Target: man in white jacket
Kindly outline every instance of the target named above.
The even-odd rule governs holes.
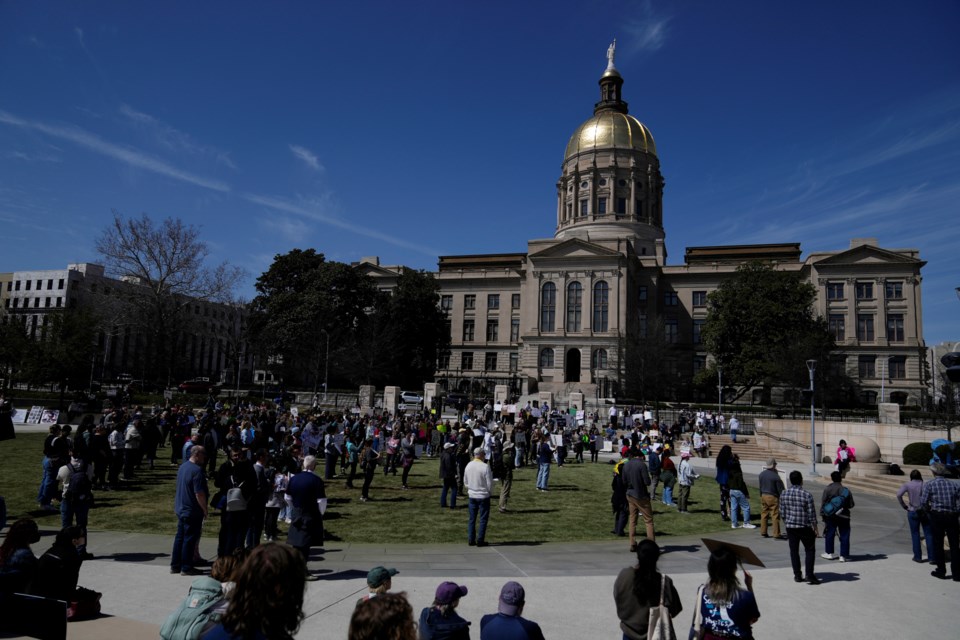
[[[687,509],[687,504],[692,486],[695,480],[700,477],[690,462],[690,452],[687,449],[681,450],[681,461],[677,472],[679,489],[678,494],[678,513],[689,513]]]
[[[486,464],[484,451],[483,447],[476,447],[474,451],[474,459],[466,466],[464,474],[464,484],[467,490],[469,501],[468,542],[469,546],[486,546],[485,536],[490,510],[491,493],[493,485],[493,473],[490,465]],[[479,526],[476,525],[479,516]]]

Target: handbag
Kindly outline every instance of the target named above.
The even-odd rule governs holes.
[[[664,604],[664,596],[666,584],[666,575],[661,575],[661,591],[659,605],[656,609],[651,608],[649,612],[649,621],[647,635],[648,640],[676,640],[677,636],[673,627],[670,612]]]
[[[701,608],[705,586],[706,585],[701,585],[698,590],[692,623],[688,638],[688,640],[698,640],[702,635],[702,621],[703,621]]]

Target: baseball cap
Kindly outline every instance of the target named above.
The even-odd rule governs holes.
[[[680,454],[681,458],[690,458],[691,456],[690,451],[686,450],[681,450]]]
[[[397,569],[393,568],[386,568],[382,566],[377,566],[369,571],[367,577],[367,583],[372,588],[378,587],[393,576],[399,573]]]
[[[513,581],[509,581],[502,587],[499,599],[498,610],[501,614],[512,616],[516,616],[523,605],[525,601],[525,592],[522,586],[518,583]]]
[[[462,597],[467,595],[469,589],[464,585],[458,585],[452,582],[443,582],[438,587],[436,591],[435,600],[438,604],[449,604],[457,600]]]

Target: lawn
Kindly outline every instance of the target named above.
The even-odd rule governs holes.
[[[370,503],[359,502],[361,481],[355,481],[356,489],[347,489],[342,478],[326,483],[330,505],[325,521],[328,538],[338,541],[362,543],[389,542],[429,543],[462,542],[465,537],[466,499],[459,499],[457,511],[439,508],[440,485],[437,459],[419,459],[411,471],[408,490],[402,490],[399,475],[386,477],[379,471],[372,484]],[[536,469],[530,466],[515,471],[508,514],[499,514],[494,498],[488,536],[488,542],[545,542],[612,539],[613,519],[610,504],[611,464],[567,464],[560,468],[552,466],[549,493],[539,493],[535,487]],[[172,508],[176,468],[169,465],[169,448],[159,450],[160,459],[154,471],[143,469],[124,491],[97,492],[95,508],[90,512],[90,528],[172,535],[177,527]],[[36,495],[40,479],[43,434],[23,434],[0,445],[4,463],[0,467],[0,495],[5,496],[10,520],[29,515],[45,527],[59,527],[59,514],[37,512]],[[694,486],[689,515],[679,515],[675,509],[654,502],[656,534],[660,537],[705,533],[729,527],[719,518],[718,488],[713,480],[705,477]],[[205,533],[215,535],[219,524],[217,516],[205,524]],[[759,514],[759,491],[751,491],[752,512]]]

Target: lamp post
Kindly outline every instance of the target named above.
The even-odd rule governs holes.
[[[718,376],[718,418],[722,413],[722,375],[722,367],[718,366],[717,368]]]
[[[816,467],[815,417],[814,410],[814,374],[816,369],[817,361],[813,359],[808,359],[806,363],[809,372],[810,392],[810,408],[811,430],[811,476],[817,476]]]
[[[325,335],[326,339],[325,369],[324,381],[323,388],[324,388],[323,401],[326,402],[327,398],[328,385],[329,363],[329,347],[330,337],[328,331],[325,329],[321,329],[321,333]]]

